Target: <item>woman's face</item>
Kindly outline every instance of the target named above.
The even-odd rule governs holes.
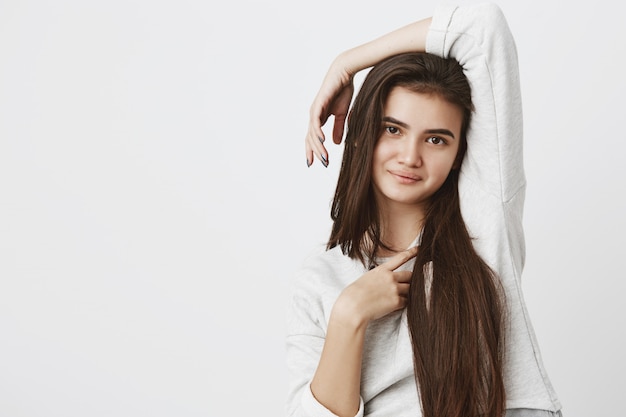
[[[376,198],[381,208],[390,208],[395,205],[414,206],[421,210],[429,199],[443,184],[453,166],[459,148],[461,128],[463,118],[462,109],[433,94],[416,93],[403,87],[394,87],[387,98],[383,113],[382,132],[374,150],[372,176]]]

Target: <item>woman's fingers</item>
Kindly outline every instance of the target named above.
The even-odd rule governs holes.
[[[333,140],[335,144],[339,144],[342,142],[344,129],[349,110],[350,103],[354,92],[354,86],[352,81],[350,78],[346,85],[344,84],[338,94],[331,103],[330,114],[334,114]]]
[[[314,158],[318,158],[324,166],[328,166],[328,153],[323,144],[326,139],[322,130],[322,126],[327,117],[323,117],[324,107],[323,103],[321,103],[318,96],[310,108],[308,132],[305,141],[305,145],[307,160],[307,165],[309,166],[314,162]]]
[[[386,262],[380,266],[385,268],[393,271],[408,261],[416,256],[418,251],[418,247],[413,247],[397,254],[392,257]]]
[[[398,295],[400,295],[402,297],[407,297],[409,292],[410,284],[406,283],[399,283],[398,286]]]
[[[336,115],[334,120],[333,131],[333,142],[336,144],[340,144],[342,140],[346,118],[345,114],[340,116]]]
[[[309,131],[306,138],[305,145],[306,152],[307,158],[307,162],[309,166],[313,163],[314,158],[318,158],[324,166],[328,166],[328,153],[326,149],[323,144],[324,139],[323,134],[324,133],[320,134],[314,127],[310,126]]]
[[[393,270],[415,256],[417,249],[411,249],[396,255],[385,263],[367,272],[349,285],[342,292],[340,298],[350,310],[351,314],[356,314],[366,321],[374,320],[406,306],[412,273],[412,271],[397,271]]]
[[[393,272],[395,279],[395,281],[399,283],[400,284],[406,284],[410,283],[412,274],[412,271],[397,271]]]

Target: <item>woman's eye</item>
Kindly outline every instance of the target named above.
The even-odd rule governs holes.
[[[427,142],[437,145],[442,145],[446,143],[445,140],[439,137],[433,136],[434,137],[429,137],[427,140]]]
[[[386,132],[391,134],[394,135],[398,134],[399,133],[399,129],[397,127],[391,126],[386,126],[385,128]]]

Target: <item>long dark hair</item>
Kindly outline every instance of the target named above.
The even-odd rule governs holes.
[[[411,53],[394,56],[376,65],[366,77],[351,109],[341,169],[331,211],[333,225],[327,248],[340,246],[345,254],[367,266],[375,262],[378,249],[387,248],[381,238],[380,216],[371,181],[374,148],[381,133],[385,101],[393,88],[399,86],[421,93],[435,94],[462,109],[461,144],[455,165],[443,185],[431,198],[424,218],[419,251],[415,259],[407,305],[408,321],[413,349],[413,362],[424,417],[501,417],[505,410],[505,393],[502,374],[503,348],[504,296],[499,280],[475,250],[461,214],[458,190],[459,168],[467,146],[466,137],[473,109],[470,86],[459,62],[424,53]]]

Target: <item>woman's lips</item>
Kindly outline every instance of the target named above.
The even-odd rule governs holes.
[[[410,172],[403,171],[389,170],[388,172],[398,181],[403,184],[412,184],[421,180],[422,178],[418,175],[414,173]]]

